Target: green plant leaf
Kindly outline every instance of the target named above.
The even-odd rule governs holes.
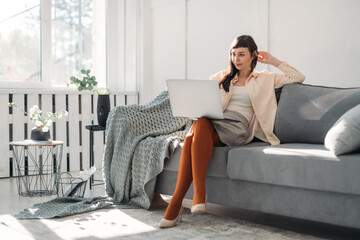
[[[95,87],[96,88],[98,83],[95,76],[91,76],[89,75],[91,71],[90,69],[86,70],[85,69],[81,69],[82,77],[82,79],[80,79],[75,76],[71,76],[70,79],[70,84],[74,84],[76,86],[77,86],[79,91],[87,90],[95,92],[96,91]],[[69,85],[69,84],[67,85],[68,87]]]

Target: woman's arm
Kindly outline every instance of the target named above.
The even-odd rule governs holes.
[[[221,71],[212,75],[211,75],[209,79],[212,80],[217,80],[219,83],[223,77],[228,74],[228,71],[226,70],[222,70],[224,71]]]
[[[276,67],[284,73],[285,74],[280,74],[274,73],[275,77],[274,82],[274,88],[278,88],[286,84],[302,82],[305,80],[305,77],[301,72],[287,64],[286,62],[283,62],[273,56],[269,53],[264,51],[260,51],[258,55],[258,61],[261,63],[268,64]]]

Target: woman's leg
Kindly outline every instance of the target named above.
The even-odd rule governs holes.
[[[194,193],[192,205],[200,204],[201,203],[205,203],[205,183],[207,168],[212,156],[214,146],[220,146],[222,145],[218,135],[214,128],[212,122],[205,118],[201,118],[197,121],[200,121],[198,125],[194,130],[194,134],[191,149],[191,155],[192,171],[194,187]]]
[[[192,129],[189,134],[185,138],[181,156],[178,169],[178,175],[176,188],[174,193],[167,208],[166,212],[163,218],[169,220],[174,220],[177,216],[181,207],[183,199],[187,191],[190,186],[192,181],[191,160],[191,145],[193,134]]]
[[[208,120],[204,118],[200,118],[194,123],[190,132],[186,137],[184,143],[179,165],[177,184],[175,191],[165,214],[164,218],[168,220],[172,220],[176,218],[181,207],[182,201],[191,184],[194,175],[194,198],[196,197],[200,201],[203,199],[202,203],[205,202],[205,181],[207,166],[210,160],[214,146],[220,146],[221,143],[217,134],[214,130],[212,123]],[[196,168],[195,172],[193,168]]]

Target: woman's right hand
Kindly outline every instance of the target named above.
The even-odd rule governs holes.
[[[258,54],[258,60],[260,63],[274,65],[272,66],[278,67],[282,62],[278,59],[273,56],[269,53],[265,51],[260,51]]]

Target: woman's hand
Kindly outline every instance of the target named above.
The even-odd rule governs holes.
[[[258,60],[260,63],[273,65],[273,66],[277,67],[283,62],[273,56],[269,53],[265,51],[260,51],[258,54]]]

